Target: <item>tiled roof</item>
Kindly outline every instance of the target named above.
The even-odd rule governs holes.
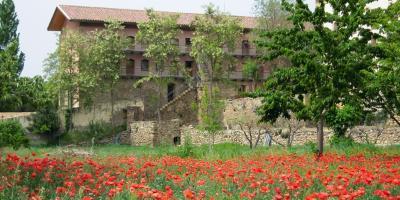
[[[83,6],[61,5],[57,7],[63,14],[66,18],[70,20],[81,21],[86,21],[101,22],[112,19],[128,23],[139,23],[147,20],[146,10],[117,9],[113,8],[87,7]],[[159,14],[166,14],[168,15],[173,14],[177,14],[180,16],[178,20],[178,25],[189,25],[194,20],[196,16],[201,14],[187,13],[161,12],[158,11]],[[242,24],[244,28],[252,29],[256,27],[256,18],[252,17],[237,16],[242,20]]]

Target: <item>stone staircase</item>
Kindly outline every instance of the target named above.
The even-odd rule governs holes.
[[[170,106],[174,104],[184,97],[192,91],[196,89],[196,87],[190,86],[189,88],[184,91],[176,97],[174,99],[163,106],[161,107],[160,112],[164,111],[166,109]]]

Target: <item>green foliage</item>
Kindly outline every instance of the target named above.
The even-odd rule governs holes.
[[[345,149],[354,146],[356,144],[352,137],[346,136],[342,136],[335,134],[330,138],[329,143],[330,145],[335,147],[336,148],[343,148]]]
[[[112,124],[99,121],[97,122],[91,122],[87,128],[77,130],[75,129],[70,131],[62,135],[60,139],[60,143],[63,144],[83,144],[81,143],[91,144],[93,138],[95,144],[100,140],[105,138],[114,136],[114,133],[119,133],[125,130],[126,130],[126,126],[117,126],[113,128]]]
[[[36,112],[33,116],[32,124],[29,128],[28,126],[28,130],[35,134],[38,134],[43,135],[49,138],[50,139],[54,139],[54,138],[59,132],[60,126],[60,122],[59,117],[57,111],[54,107],[46,107],[42,108]]]
[[[307,141],[304,146],[306,148],[307,152],[310,152],[314,154],[318,153],[318,151],[317,144],[315,142]]]
[[[372,110],[384,110],[400,127],[400,121],[396,119],[396,115],[400,115],[400,57],[399,59],[400,51],[400,38],[399,34],[400,30],[400,22],[398,19],[400,11],[400,1],[391,2],[389,7],[386,9],[380,9],[372,12],[373,20],[372,27],[380,31],[380,35],[375,35],[373,38],[377,40],[375,45],[376,49],[375,56],[375,64],[370,71],[364,71],[365,81],[366,88],[358,94],[365,99],[364,103]]]
[[[123,35],[124,27],[121,22],[115,21],[106,22],[105,29],[94,32],[94,33],[91,39],[91,44],[89,48],[90,56],[88,68],[87,70],[94,74],[95,79],[88,78],[94,88],[99,87],[101,91],[108,91],[110,95],[111,115],[111,123],[114,127],[114,95],[115,86],[120,78],[120,70],[122,62],[126,59],[126,54],[125,50],[130,46],[130,39],[129,39]],[[93,96],[96,90],[86,91],[87,96]],[[94,71],[92,66],[96,66]]]
[[[0,121],[0,148],[9,146],[14,148],[15,150],[20,148],[21,146],[28,147],[29,145],[29,141],[25,136],[24,130],[22,126],[18,121],[11,120],[8,120],[4,121]]]
[[[155,66],[154,73],[149,73],[149,75],[137,81],[134,86],[136,87],[141,84],[148,81],[154,81],[157,85],[157,108],[158,124],[161,124],[161,113],[158,111],[161,109],[162,95],[162,89],[170,83],[170,79],[162,75],[166,72],[171,75],[176,74],[179,72],[185,72],[181,69],[180,60],[180,51],[179,44],[175,44],[177,38],[180,31],[177,21],[179,15],[158,15],[152,10],[146,10],[149,20],[138,25],[139,30],[136,36],[137,41],[146,47],[144,55],[146,58],[151,59]]]
[[[327,114],[326,119],[327,124],[332,128],[334,132],[336,137],[344,137],[346,132],[349,128],[353,127],[361,122],[364,114],[362,108],[349,105],[344,105],[343,107],[331,109]]]
[[[255,2],[254,11],[258,18],[258,28],[261,30],[271,30],[281,28],[286,28],[290,26],[291,24],[289,20],[286,19],[289,17],[289,13],[282,7],[281,0],[255,0]]]
[[[0,3],[0,46],[6,48],[6,51],[12,58],[14,60],[12,66],[15,70],[15,73],[19,76],[23,69],[24,63],[24,53],[19,51],[19,34],[17,30],[19,23],[15,10],[15,6],[13,0],[2,0]],[[0,66],[4,64],[0,58]]]
[[[180,50],[178,44],[174,43],[180,31],[177,21],[179,15],[174,15],[162,16],[158,15],[152,10],[146,10],[149,20],[138,25],[139,30],[136,36],[136,40],[147,47],[146,48],[144,56],[150,59],[155,63],[157,75],[162,72],[167,66],[170,71],[172,70],[177,70],[179,63],[179,56]]]
[[[190,54],[195,60],[199,68],[201,82],[205,82],[219,80],[227,73],[234,60],[231,53],[237,46],[237,42],[242,33],[242,27],[240,26],[240,22],[238,18],[230,16],[226,13],[220,11],[212,4],[207,7],[204,15],[200,15],[196,17],[192,24],[195,29],[192,40],[192,50]],[[223,47],[227,46],[227,50]]]
[[[184,143],[184,144],[179,147],[178,146],[177,155],[180,157],[193,157],[195,155],[194,150],[195,148],[190,137],[186,137]]]
[[[192,50],[190,54],[195,60],[199,68],[198,70],[203,94],[200,100],[199,110],[201,119],[200,128],[211,135],[210,149],[211,151],[211,143],[214,143],[215,135],[217,133],[222,129],[221,120],[221,114],[224,106],[218,94],[220,90],[213,84],[216,82],[222,80],[227,73],[234,60],[231,53],[237,47],[237,41],[242,33],[242,29],[238,18],[230,16],[227,14],[220,11],[211,4],[206,8],[205,14],[197,16],[191,25],[196,28],[192,40]]]
[[[376,35],[365,25],[370,23],[371,11],[364,12],[367,2],[362,0],[352,2],[352,6],[343,6],[342,1],[332,0],[324,1],[312,12],[304,1],[297,0],[295,4],[283,1],[284,8],[288,11],[290,20],[293,25],[289,28],[264,31],[260,34],[260,39],[257,43],[259,48],[264,48],[263,60],[270,61],[283,56],[290,61],[291,67],[275,71],[268,79],[258,95],[264,98],[263,105],[259,111],[264,121],[273,122],[280,116],[289,117],[289,111],[293,112],[299,119],[311,120],[315,122],[323,122],[326,116],[337,114],[342,116],[334,117],[330,116],[331,119],[336,119],[336,127],[347,128],[354,124],[353,120],[345,114],[336,110],[337,105],[351,106],[358,109],[363,107],[362,99],[356,94],[365,88],[364,76],[360,75],[366,71],[370,71],[375,62],[374,57],[375,47],[369,44],[369,39]],[[324,24],[335,22],[336,29],[329,29]],[[325,4],[330,4],[333,9],[332,13],[325,10]],[[352,36],[354,32],[359,32],[359,37]],[[349,123],[343,120],[352,120]]]
[[[200,129],[205,131],[209,134],[213,136],[223,129],[222,120],[222,116],[223,110],[225,106],[224,102],[220,99],[219,91],[218,88],[214,88],[212,92],[208,92],[208,88],[203,88],[203,91],[202,96],[199,103],[199,110],[200,114],[201,122],[199,126]],[[208,96],[211,95],[213,96]]]

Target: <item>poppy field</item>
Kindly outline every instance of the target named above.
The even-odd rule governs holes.
[[[329,152],[319,158],[315,157],[312,153],[260,153],[238,156],[227,159],[186,158],[170,155],[157,156],[149,155],[136,156],[132,155],[122,155],[95,157],[57,156],[46,154],[40,155],[33,152],[25,155],[18,155],[14,153],[2,154],[0,165],[0,199],[80,199],[84,200],[97,199],[400,199],[400,155],[383,153],[367,155],[361,153],[347,155],[333,152]]]

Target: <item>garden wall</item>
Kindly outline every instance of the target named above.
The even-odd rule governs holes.
[[[168,121],[163,121],[161,124],[161,129],[159,133],[157,126],[157,121],[139,121],[131,123],[130,127],[131,131],[131,145],[136,146],[149,146],[172,145],[179,145],[181,140],[181,133],[180,129],[181,125],[181,120],[172,120]]]

